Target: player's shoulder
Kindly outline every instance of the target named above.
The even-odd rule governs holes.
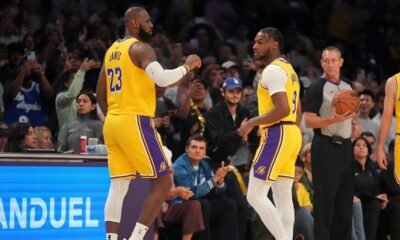
[[[281,74],[285,74],[285,69],[280,66],[281,65],[273,64],[268,64],[270,65],[266,66],[263,72],[263,74],[270,76],[280,75]]]

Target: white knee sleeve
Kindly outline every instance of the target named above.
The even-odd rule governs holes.
[[[127,193],[129,188],[130,180],[111,180],[111,183],[107,199],[105,206],[105,221],[117,222],[118,223],[120,222],[122,209],[123,201]]]

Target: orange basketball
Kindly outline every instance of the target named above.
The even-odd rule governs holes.
[[[340,90],[335,93],[332,99],[332,105],[335,109],[337,114],[342,114],[348,111],[353,112],[358,112],[360,104],[360,100],[358,94],[354,90],[346,89],[342,89],[344,90]]]

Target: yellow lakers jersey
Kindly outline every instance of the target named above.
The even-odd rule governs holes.
[[[285,85],[286,92],[288,100],[288,103],[290,107],[290,111],[289,115],[279,121],[287,122],[291,122],[295,123],[297,115],[296,116],[297,104],[300,104],[299,99],[300,84],[296,73],[293,69],[291,65],[282,58],[278,58],[271,63],[280,67],[284,70],[287,76],[287,81]],[[271,96],[268,89],[264,88],[261,84],[261,78],[263,74],[261,74],[260,79],[257,90],[258,104],[258,110],[260,116],[265,114],[272,110],[274,106]],[[261,125],[260,128],[264,128],[275,124],[278,122],[273,122],[265,125]],[[266,80],[269,81],[269,79]]]
[[[396,133],[400,133],[400,73],[398,73],[395,75],[396,85],[397,85],[396,96],[395,106],[396,112],[395,110],[396,118]]]
[[[156,102],[155,91],[155,84],[153,80],[148,77],[144,70],[133,64],[129,55],[129,50],[131,45],[138,40],[134,38],[116,40],[107,51],[104,60],[104,69],[107,79],[107,92],[108,114],[137,115],[149,116],[153,117],[155,113],[155,106]]]

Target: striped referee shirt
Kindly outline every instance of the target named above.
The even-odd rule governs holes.
[[[335,93],[340,90],[345,89],[353,89],[350,85],[342,80],[338,84],[321,77],[320,79],[313,82],[308,91],[305,100],[304,108],[304,112],[316,113],[319,117],[324,118],[329,118],[334,115],[334,111],[332,105],[332,99]],[[313,133],[327,136],[331,136],[336,135],[345,138],[350,138],[352,131],[352,126],[351,119],[347,119],[347,120],[333,124],[327,126],[323,128],[315,128]]]

